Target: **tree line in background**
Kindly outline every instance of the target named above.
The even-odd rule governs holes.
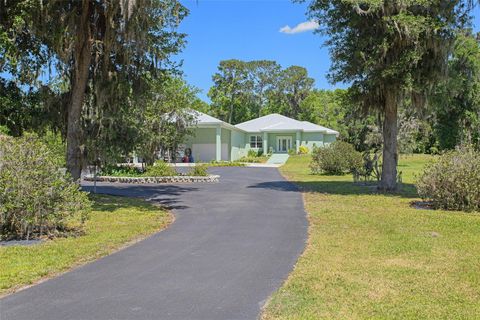
[[[220,62],[217,73],[213,77],[214,84],[208,93],[212,104],[199,104],[200,110],[233,124],[247,121],[266,114],[278,113],[300,120],[308,121],[340,131],[340,140],[352,143],[358,151],[380,150],[383,144],[382,128],[383,120],[380,112],[367,112],[358,101],[354,88],[329,90],[316,89],[305,68],[294,66],[284,69],[275,61],[251,61],[227,60]],[[480,149],[480,36],[466,29],[456,40],[453,51],[448,61],[448,76],[432,88],[427,101],[421,108],[416,108],[409,97],[399,105],[398,132],[398,148],[401,153],[435,153],[452,149],[460,145],[471,144]]]

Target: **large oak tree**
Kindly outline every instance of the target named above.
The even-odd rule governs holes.
[[[407,96],[411,97],[414,104],[419,106],[425,103],[425,95],[429,88],[445,74],[447,60],[456,36],[456,30],[469,20],[468,13],[472,5],[471,1],[451,0],[394,0],[390,1],[372,0],[315,0],[310,3],[308,11],[310,18],[319,22],[321,33],[330,37],[326,44],[330,47],[333,62],[330,75],[332,81],[351,83],[353,89],[356,93],[356,98],[365,108],[379,111],[383,118],[383,161],[381,182],[379,188],[385,191],[395,190],[397,185],[397,133],[398,109]]]
[[[21,82],[32,85],[43,71],[53,68],[54,74],[67,80],[68,88],[63,100],[66,121],[67,167],[73,178],[79,179],[82,166],[82,115],[87,100],[99,110],[124,103],[137,91],[145,90],[144,76],[154,77],[170,67],[169,56],[179,51],[183,44],[184,35],[176,32],[176,27],[188,12],[177,0],[66,0],[62,1],[12,0],[0,1],[0,33],[1,49],[0,66]]]

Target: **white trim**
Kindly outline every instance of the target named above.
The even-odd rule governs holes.
[[[277,152],[284,152],[288,153],[289,150],[292,149],[293,145],[293,141],[292,136],[276,136],[276,148]],[[287,140],[287,142],[285,146],[286,148],[286,150],[280,150],[281,140]]]
[[[249,134],[249,137],[248,142],[250,146],[251,149],[263,149],[263,145],[264,143],[263,138],[261,134]],[[255,146],[252,145],[252,137],[255,137]],[[260,148],[258,145],[260,142],[262,146]]]

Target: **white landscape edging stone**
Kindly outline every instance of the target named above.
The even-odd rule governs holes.
[[[85,182],[86,181],[109,182],[124,183],[140,184],[155,183],[185,183],[208,182],[219,182],[219,175],[197,176],[189,176],[185,175],[173,176],[147,177],[127,177],[105,176],[97,176],[96,179],[93,175],[89,175],[84,177]]]

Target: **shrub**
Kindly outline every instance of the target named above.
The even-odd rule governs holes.
[[[251,149],[249,149],[247,155],[249,157],[260,157],[263,153],[263,151],[261,150],[255,151],[257,150]]]
[[[161,176],[174,176],[178,175],[178,174],[174,168],[172,167],[167,163],[162,160],[157,160],[154,164],[153,166],[147,166],[145,175],[148,176],[154,177]]]
[[[268,159],[268,157],[263,156],[259,157],[255,157],[245,156],[247,157],[243,157],[235,161],[238,161],[236,162],[254,163],[263,163],[267,161]]]
[[[436,162],[427,166],[417,183],[417,189],[420,196],[426,200],[430,200],[435,208],[469,211],[480,210],[480,153],[467,148],[462,150],[451,151],[442,155]]]
[[[6,126],[0,125],[0,135],[9,135],[9,130]]]
[[[66,144],[63,140],[60,133],[56,133],[52,131],[48,130],[45,134],[40,137],[41,142],[42,142],[48,147],[51,152],[51,156],[58,166],[62,167],[66,167]]]
[[[316,174],[323,173],[335,175],[341,175],[347,172],[354,172],[361,169],[363,166],[363,161],[361,153],[356,151],[352,145],[341,141],[336,141],[328,146],[321,148],[315,148],[312,152],[312,159],[310,166],[312,173]]]
[[[193,176],[206,176],[208,175],[207,168],[208,170],[208,166],[204,164],[196,164],[195,166],[191,168],[191,169],[188,173],[188,175]]]
[[[118,176],[133,177],[137,177],[142,175],[142,171],[141,169],[134,166],[122,165],[124,166],[114,165],[107,165],[101,169],[101,175],[110,176]]]
[[[9,138],[1,137],[0,142],[0,238],[5,239],[27,239],[44,235],[52,236],[67,231],[74,223],[81,224],[76,226],[81,228],[91,208],[91,204],[86,193],[82,192],[79,187],[64,171],[60,169],[56,160],[51,151],[36,135],[28,134],[20,138]]]
[[[239,162],[223,161],[217,161],[213,160],[207,164],[210,167],[238,167],[245,166],[245,164]]]
[[[299,154],[308,154],[309,152],[309,148],[306,146],[303,145],[299,147]]]

